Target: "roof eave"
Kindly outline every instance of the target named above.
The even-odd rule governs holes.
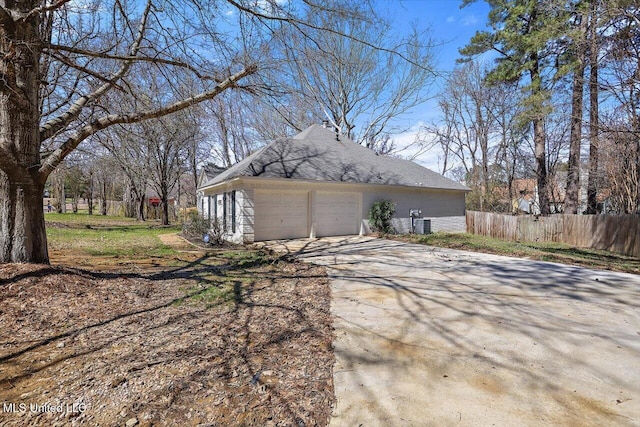
[[[451,188],[435,186],[420,186],[401,184],[378,183],[364,182],[334,181],[306,179],[280,178],[252,176],[238,176],[214,184],[202,186],[198,191],[203,191],[212,189],[225,187],[231,184],[235,184],[244,181],[258,181],[291,183],[292,182],[302,182],[312,184],[325,184],[340,185],[363,186],[391,187],[396,188],[400,188],[420,190],[431,190],[446,191],[463,192],[468,193],[473,191],[467,187],[463,188]]]

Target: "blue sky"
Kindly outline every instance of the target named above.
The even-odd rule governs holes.
[[[445,75],[453,70],[456,65],[456,59],[460,56],[457,50],[467,44],[476,31],[485,29],[489,7],[484,1],[480,0],[460,9],[461,0],[379,0],[379,4],[382,10],[388,11],[390,17],[398,26],[399,31],[409,27],[411,23],[417,23],[420,28],[430,27],[433,37],[439,44],[436,53],[436,65],[439,72]],[[395,135],[394,140],[397,146],[403,146],[415,140],[415,134],[421,124],[432,122],[437,119],[439,113],[437,103],[432,100],[416,108],[409,114],[398,121],[398,126],[411,130],[402,134]],[[419,163],[433,170],[439,171],[438,162],[441,155],[438,151],[434,150],[415,159]],[[434,86],[432,96],[436,94],[440,82]],[[401,155],[406,156],[413,153],[402,151]]]

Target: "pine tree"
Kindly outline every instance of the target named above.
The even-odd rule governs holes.
[[[543,215],[550,214],[546,152],[546,138],[544,122],[550,111],[549,71],[553,69],[557,58],[556,41],[567,21],[568,13],[561,2],[554,0],[486,0],[491,8],[488,18],[492,31],[479,31],[460,52],[466,60],[486,52],[493,51],[498,53],[494,68],[490,71],[487,77],[488,82],[513,82],[528,78],[527,93],[524,103],[524,113],[526,120],[532,123],[536,164],[536,174],[539,196],[540,210]],[[477,0],[464,0],[462,6],[465,6]]]

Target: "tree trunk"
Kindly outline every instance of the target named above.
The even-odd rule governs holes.
[[[124,213],[125,217],[132,218],[136,218],[137,216],[138,197],[130,181],[123,192],[123,200]]]
[[[584,58],[585,52],[583,39],[577,42],[577,53],[579,64],[574,73],[573,80],[571,117],[570,146],[566,191],[564,205],[564,213],[569,214],[577,214],[579,205],[580,173],[580,159],[582,132],[583,99],[584,85],[585,60]],[[581,25],[581,30],[584,31],[584,23],[588,20],[584,16]],[[582,31],[579,37],[583,38]]]
[[[53,177],[54,185],[54,192],[56,200],[55,206],[57,213],[66,213],[66,199],[65,184],[64,182],[65,178],[62,170],[56,170]]]
[[[162,182],[161,194],[162,214],[162,225],[169,225],[169,215],[168,198],[169,200],[168,193],[168,186],[166,182]]]
[[[107,188],[106,181],[105,179],[102,183],[102,188],[101,209],[101,215],[106,216],[107,214]]]
[[[93,208],[94,210],[93,201],[93,196],[94,198],[93,190],[93,186],[94,182],[93,178],[93,174],[90,170],[89,173],[89,177],[87,185],[87,192],[86,196],[88,208],[88,215],[93,215]]]
[[[44,217],[44,210],[42,204],[42,196],[45,185],[29,176],[24,176],[20,179],[12,179],[0,170],[0,263],[15,262],[49,263]]]
[[[40,116],[38,97],[40,80],[39,60],[41,48],[39,29],[40,20],[37,16],[27,21],[17,23],[13,21],[13,17],[4,12],[0,17],[0,208],[0,263],[15,262],[49,263],[42,199],[46,177],[39,174],[40,156],[39,120]],[[21,2],[13,7],[25,13],[41,4],[38,0]]]
[[[548,182],[546,162],[546,138],[544,126],[544,120],[542,112],[544,105],[537,105],[533,114],[532,122],[533,122],[534,145],[536,164],[536,173],[540,211],[542,215],[550,215],[550,210],[548,187]],[[538,103],[542,104],[541,96],[542,98],[541,78],[539,71],[539,64],[537,55],[535,53],[532,57],[533,64],[530,74],[532,90],[532,97],[536,99]]]
[[[163,197],[162,208],[162,225],[169,225],[169,212],[168,201],[166,197]]]
[[[145,203],[146,199],[144,195],[140,196],[142,197],[138,197],[137,204],[137,220],[141,221],[145,221]]]
[[[635,171],[636,177],[640,177],[640,137],[637,136],[640,129],[640,123],[638,123],[638,119],[636,116],[635,131],[636,129],[635,148]],[[636,187],[636,198],[635,209],[634,214],[640,214],[640,179],[637,179],[635,183]]]
[[[589,40],[590,52],[589,56],[590,64],[589,89],[590,95],[589,128],[589,173],[587,187],[587,214],[594,214],[598,213],[597,202],[597,182],[599,162],[598,146],[599,142],[598,128],[599,124],[599,114],[598,63],[598,52],[599,54],[597,35],[597,18],[598,0],[593,0],[591,5],[590,42]]]

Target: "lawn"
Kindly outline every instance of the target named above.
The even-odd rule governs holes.
[[[440,232],[426,235],[409,235],[397,236],[396,238],[406,241],[433,246],[503,255],[529,259],[553,262],[636,274],[640,274],[640,259],[620,254],[605,251],[572,247],[561,243],[545,242],[518,242],[502,240],[485,236],[462,233],[444,233]]]
[[[150,221],[142,222],[127,218],[78,214],[47,214],[46,219],[49,248],[54,254],[59,251],[71,251],[80,256],[101,256],[126,257],[163,256],[175,254],[172,248],[162,243],[158,236],[169,233],[175,233],[181,230],[179,226],[161,227],[159,221]]]
[[[175,236],[180,227],[161,227],[155,222],[137,222],[129,219],[78,214],[46,214],[51,265],[0,264],[0,298],[3,302],[0,323],[0,401],[14,403],[13,412],[0,412],[0,424],[9,426],[70,424],[99,425],[327,425],[334,398],[332,372],[333,363],[329,284],[323,268],[286,260],[266,251],[240,246],[200,248]],[[63,411],[30,412],[30,406],[48,403]]]

